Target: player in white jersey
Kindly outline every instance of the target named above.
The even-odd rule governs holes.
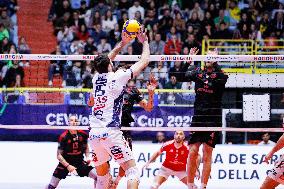
[[[94,61],[94,67],[97,72],[93,79],[93,86],[92,95],[94,98],[94,105],[92,108],[92,114],[90,118],[90,125],[91,129],[89,135],[89,143],[93,151],[93,159],[96,169],[98,177],[96,189],[107,189],[111,178],[109,171],[109,166],[107,162],[109,161],[111,156],[116,160],[125,171],[126,177],[128,181],[127,184],[127,188],[136,189],[138,188],[140,174],[136,165],[132,152],[124,139],[120,130],[120,124],[123,96],[123,90],[129,79],[138,76],[143,69],[149,64],[150,53],[147,34],[141,30],[137,35],[138,40],[143,44],[143,50],[140,61],[131,66],[130,69],[124,70],[121,69],[113,73],[113,66],[112,61],[120,51],[131,39],[126,37],[123,33],[123,40],[107,55],[98,55]]]
[[[274,168],[271,170],[269,172],[265,180],[260,188],[261,189],[274,189],[280,184],[284,185],[284,156],[282,155],[278,161],[275,164]],[[269,163],[269,161],[272,157],[274,153],[275,153],[284,147],[284,133],[279,139],[275,146],[272,149],[266,156],[264,161],[267,163]]]

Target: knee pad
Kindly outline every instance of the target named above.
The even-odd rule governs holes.
[[[89,177],[95,180],[97,179],[97,176],[96,169],[94,168],[89,172],[88,177]]]
[[[137,180],[139,183],[140,177],[140,175],[137,167],[132,167],[128,169],[128,171],[127,169],[125,173],[127,180]]]
[[[56,177],[52,176],[50,183],[48,186],[48,189],[55,189],[58,185],[61,179],[60,179]]]

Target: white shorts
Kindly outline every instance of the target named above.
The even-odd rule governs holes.
[[[163,166],[159,169],[159,170],[157,174],[157,176],[161,176],[167,179],[168,179],[169,176],[175,176],[179,178],[179,180],[181,180],[186,177],[187,177],[187,175],[186,171],[175,171],[170,169]]]
[[[117,128],[92,128],[89,134],[89,143],[92,150],[92,151],[94,166],[98,166],[103,164],[111,159],[112,156],[114,160],[115,160],[120,164],[129,160],[134,159],[133,156],[132,152],[123,136],[121,131]]]
[[[274,180],[283,185],[284,183],[284,156],[282,155],[280,159],[276,162],[274,167],[273,169],[269,171],[268,176],[269,177]]]

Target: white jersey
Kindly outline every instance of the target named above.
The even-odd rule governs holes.
[[[100,74],[95,74],[92,81],[93,83],[93,87],[92,94],[94,98],[94,105],[92,108],[92,114],[90,117],[90,127],[120,127],[121,121],[122,108],[124,89],[129,79],[131,79],[133,74],[131,68],[126,70],[119,70],[116,72],[112,72]]]

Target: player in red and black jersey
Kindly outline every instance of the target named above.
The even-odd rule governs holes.
[[[59,144],[57,152],[57,159],[60,161],[54,172],[51,180],[47,188],[48,189],[55,189],[58,185],[61,179],[65,179],[69,172],[70,173],[82,177],[86,176],[94,179],[94,185],[97,178],[95,169],[91,166],[87,165],[91,162],[88,160],[84,162],[84,154],[87,158],[89,155],[89,148],[87,143],[88,139],[88,134],[83,131],[77,130],[68,130],[60,135],[59,140]],[[70,116],[69,121],[69,126],[77,126],[77,120],[76,116]]]
[[[217,62],[205,62],[205,68],[194,66],[189,67],[183,78],[183,82],[194,81],[195,83],[195,92],[196,94],[194,106],[194,115],[192,121],[191,127],[221,127],[222,117],[222,97],[228,77],[221,69]],[[194,176],[196,171],[196,167],[195,163],[199,149],[200,145],[203,144],[203,161],[204,163],[201,180],[201,189],[205,189],[210,175],[211,169],[212,155],[213,149],[219,140],[219,132],[193,132],[189,142],[190,148],[188,163],[188,185],[189,189],[194,188]],[[198,52],[197,48],[193,48],[189,51],[191,55],[196,55]],[[211,55],[218,55],[218,51],[210,51],[206,54]]]

